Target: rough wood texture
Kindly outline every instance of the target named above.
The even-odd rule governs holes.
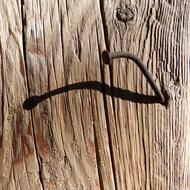
[[[177,0],[111,1],[105,0],[95,1],[83,0],[79,1],[69,0],[32,0],[14,1],[0,1],[0,131],[0,183],[1,189],[19,190],[24,189],[65,189],[69,190],[86,189],[104,190],[117,189],[177,190],[190,189],[190,133],[189,126],[190,122],[189,69],[190,42],[188,37],[190,33],[190,0]],[[127,50],[139,56],[147,66],[162,89],[166,89],[170,99],[168,107],[151,103],[153,92],[140,71],[130,60],[116,60],[112,66],[104,66],[101,57],[101,52],[105,49],[116,51]]]

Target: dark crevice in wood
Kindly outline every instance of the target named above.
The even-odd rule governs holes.
[[[99,153],[100,147],[99,149],[97,134],[96,136],[97,132],[93,124],[94,138],[95,149],[96,153],[95,151],[96,157],[97,168],[99,179],[100,185],[100,189],[103,190],[104,190],[103,175],[102,177],[101,170],[101,157]],[[95,122],[94,120],[93,118],[93,122]]]
[[[69,8],[67,0],[65,0],[65,4],[67,16],[69,15]]]
[[[113,153],[114,152],[113,149],[111,138],[111,134],[109,120],[109,114],[107,101],[106,96],[105,79],[104,73],[104,69],[102,68],[101,61],[101,56],[102,54],[101,49],[99,45],[99,42],[98,44],[99,56],[100,68],[101,74],[101,78],[102,84],[104,84],[102,88],[103,92],[103,100],[104,104],[105,118],[106,123],[108,132],[108,136],[109,146],[111,161],[112,170],[113,174],[114,184],[115,189],[117,189],[116,182],[116,177],[115,170],[116,172],[115,168],[116,169]],[[98,32],[97,30],[97,34],[98,36]],[[97,38],[98,40],[98,37]]]
[[[117,189],[116,181],[117,183],[116,168],[114,158],[114,152],[112,142],[112,136],[109,121],[109,112],[106,97],[106,84],[104,85],[103,86],[103,91],[104,103],[105,113],[107,125],[108,133],[108,137],[110,149],[110,153],[111,157],[112,166],[114,181],[115,189]],[[103,25],[103,29],[105,42],[106,50],[110,51],[110,45],[108,33],[108,27],[106,22],[105,11],[105,2],[102,0],[100,0],[100,8],[102,21]],[[112,98],[112,102],[113,108],[114,116],[116,115],[115,110],[115,105],[114,100],[115,94],[113,84],[113,66],[109,65],[110,82],[111,86],[110,90],[111,90],[109,96],[110,94]],[[105,83],[104,71],[101,69],[102,80],[103,84]],[[99,55],[101,55],[101,52],[99,52]],[[100,59],[101,61],[101,58]]]
[[[108,27],[106,22],[105,11],[105,5],[104,1],[100,0],[100,8],[102,21],[103,25],[103,29],[105,42],[106,50],[110,51],[110,45],[108,31]],[[113,68],[110,64],[109,66],[110,78],[110,82],[112,88],[113,86]],[[115,105],[113,95],[114,97],[114,90],[112,90],[112,101],[114,114],[115,116]]]
[[[114,185],[115,189],[117,190],[116,181],[117,177],[116,176],[116,168],[114,158],[114,152],[112,144],[111,132],[110,127],[108,105],[106,97],[106,90],[105,85],[103,85],[102,89],[103,95],[104,108],[105,114],[105,118],[107,127],[108,135],[109,148],[110,152],[111,163],[113,175]],[[101,0],[100,1],[100,8],[102,20],[104,33],[105,44],[108,51],[109,44],[108,37],[108,30],[106,25],[106,21],[104,13],[104,2]],[[98,43],[99,57],[100,66],[101,76],[101,80],[103,84],[105,84],[105,81],[104,70],[101,65],[101,60],[102,60],[101,56],[102,54],[101,49]],[[97,34],[98,36],[98,32],[97,30]]]
[[[114,75],[113,70],[113,65],[110,64],[109,66],[110,78],[111,92],[112,96],[111,94],[112,99],[112,103],[113,107],[114,117],[116,115],[115,110],[116,110],[115,107],[114,96],[115,98],[114,92],[115,94],[114,89],[114,84],[113,79]]]
[[[17,180],[16,181],[15,170],[14,165],[12,168],[12,174],[14,181],[15,184]],[[8,187],[5,188],[8,189]],[[10,179],[10,178],[9,177],[9,179]]]
[[[64,51],[64,38],[63,34],[64,36],[63,27],[63,13],[64,12],[60,11],[60,18],[59,23],[60,21],[60,26],[61,40],[62,54],[63,65],[64,75],[64,80],[66,81],[64,81],[67,85],[68,83],[69,77],[67,76],[69,76],[67,67],[65,62],[64,55],[65,54]],[[67,2],[66,3],[67,5]]]
[[[64,67],[64,46],[63,33],[63,15],[61,11],[60,13],[60,21],[59,19],[60,25],[60,29],[61,37],[61,41],[62,53],[63,65]]]
[[[5,74],[4,69],[4,63],[3,61],[2,48],[3,50],[2,45],[0,41],[0,46],[1,62],[1,71],[2,87],[2,92],[1,103],[2,101],[1,110],[2,115],[1,119],[0,124],[2,123],[1,129],[2,133],[1,135],[0,133],[0,148],[4,147],[3,146],[3,131],[5,130],[3,130],[5,118],[5,112],[4,114],[5,104],[4,106],[5,102],[4,104],[5,92],[5,83],[4,72]]]
[[[105,11],[105,5],[104,1],[100,0],[100,7],[101,15],[103,26],[104,38],[105,40],[106,50],[110,51],[110,45],[108,31],[108,27],[106,22]],[[109,66],[110,78],[110,83],[113,88],[113,68],[110,64]],[[114,114],[115,116],[115,107],[113,95],[112,97],[112,101]],[[114,94],[114,92],[112,89],[112,94]]]
[[[22,38],[23,50],[23,54],[25,66],[27,86],[28,92],[29,98],[30,96],[29,77],[27,63],[27,59],[26,44],[25,27],[27,23],[26,22],[26,15],[24,13],[24,0],[21,0],[21,8],[22,24]],[[35,136],[34,123],[32,111],[31,112],[31,116],[32,128],[34,140],[34,148],[36,153],[38,165],[39,171],[39,177],[42,188],[45,189],[44,186],[41,174],[40,161],[38,157],[37,146],[36,138]]]
[[[145,185],[146,189],[148,189],[147,184],[148,186],[147,181],[147,176],[148,178],[147,173],[147,159],[146,161],[147,157],[146,150],[145,140],[144,137],[145,139],[144,130],[142,130],[143,135],[142,139],[143,137],[142,144],[144,155],[144,168],[145,172],[144,170],[145,176]]]
[[[43,190],[45,190],[44,184],[43,181],[43,170],[42,159],[38,154],[37,157],[39,168],[39,177]]]
[[[111,163],[112,167],[113,176],[114,182],[114,186],[116,190],[118,189],[116,185],[116,178],[117,180],[116,173],[116,169],[117,167],[115,165],[114,152],[112,144],[111,132],[110,127],[109,117],[109,113],[107,104],[106,97],[105,88],[103,88],[104,90],[104,107],[106,120],[107,126],[108,135],[108,139],[110,150]]]
[[[76,50],[76,55],[77,55],[80,62],[81,62],[82,46],[81,44],[80,35],[79,36],[80,33],[77,29],[77,37],[76,35],[77,40],[75,41],[77,41]]]
[[[108,28],[106,22],[105,13],[104,9],[105,11],[105,7],[104,2],[103,0],[98,1],[100,2],[100,7],[101,15],[103,26],[105,43],[106,47],[107,50],[111,50],[109,49],[110,47],[108,36]]]

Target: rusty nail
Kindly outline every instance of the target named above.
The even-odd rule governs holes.
[[[152,77],[151,73],[149,72],[147,68],[139,58],[133,54],[128,52],[114,52],[110,53],[109,51],[103,51],[102,53],[102,57],[105,64],[108,64],[112,63],[112,60],[118,58],[126,58],[130,59],[135,62],[142,72],[146,78],[153,89],[156,95],[158,96],[160,103],[164,104],[165,100],[164,96],[161,91],[160,89]]]

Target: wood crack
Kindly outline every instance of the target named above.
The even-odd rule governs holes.
[[[105,42],[106,50],[110,51],[110,45],[108,31],[108,27],[106,22],[105,11],[105,6],[104,2],[100,0],[100,9],[102,21],[103,27],[104,38]],[[113,86],[113,68],[110,64],[109,66],[110,78],[110,84],[112,88]],[[115,117],[115,110],[114,97],[113,99],[114,92],[113,87],[111,91],[112,93],[112,100],[114,115]],[[101,51],[100,54],[101,56]]]
[[[102,21],[103,27],[104,37],[106,48],[109,52],[110,48],[109,50],[110,46],[108,36],[108,28],[106,23],[105,12],[104,13],[105,8],[104,1],[100,0],[99,3],[100,1],[100,9]]]
[[[109,113],[107,103],[106,95],[105,80],[104,71],[101,65],[101,50],[98,42],[99,57],[100,67],[101,76],[101,80],[103,85],[102,91],[103,89],[103,100],[104,106],[105,118],[107,127],[108,135],[108,139],[110,150],[111,162],[113,174],[114,182],[115,189],[117,189],[116,182],[116,178],[117,180],[115,170],[116,168],[114,160],[114,156],[113,152],[114,153],[112,145],[111,134],[109,118]],[[100,1],[100,7],[102,7],[101,4],[101,0]],[[96,32],[97,34],[98,36],[98,31]]]
[[[104,185],[101,173],[101,160],[99,159],[101,159],[98,149],[99,151],[98,140],[98,139],[96,135],[97,132],[96,131],[94,124],[93,125],[94,140],[95,150],[95,154],[97,166],[98,175],[100,184],[100,189],[103,190],[104,190]],[[92,95],[90,92],[91,98],[92,100]],[[94,116],[93,119],[93,123],[95,122],[94,120]],[[93,107],[93,104],[92,105]]]
[[[22,24],[22,38],[23,50],[23,54],[25,66],[26,76],[27,83],[28,95],[30,98],[30,90],[29,79],[27,63],[27,59],[26,44],[25,27],[26,23],[26,16],[23,9],[24,9],[24,0],[21,0],[21,8]],[[42,174],[41,170],[42,172],[40,161],[37,155],[38,155],[37,146],[36,138],[35,136],[34,121],[33,117],[32,110],[30,111],[32,126],[32,130],[34,142],[34,147],[37,158],[38,165],[39,171],[39,177],[40,183],[43,189],[45,189],[44,186],[43,180],[42,178]]]

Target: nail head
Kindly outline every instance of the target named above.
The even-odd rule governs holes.
[[[104,52],[103,50],[102,56],[103,62],[106,64],[110,64],[111,60],[111,56],[109,52],[105,50]]]

